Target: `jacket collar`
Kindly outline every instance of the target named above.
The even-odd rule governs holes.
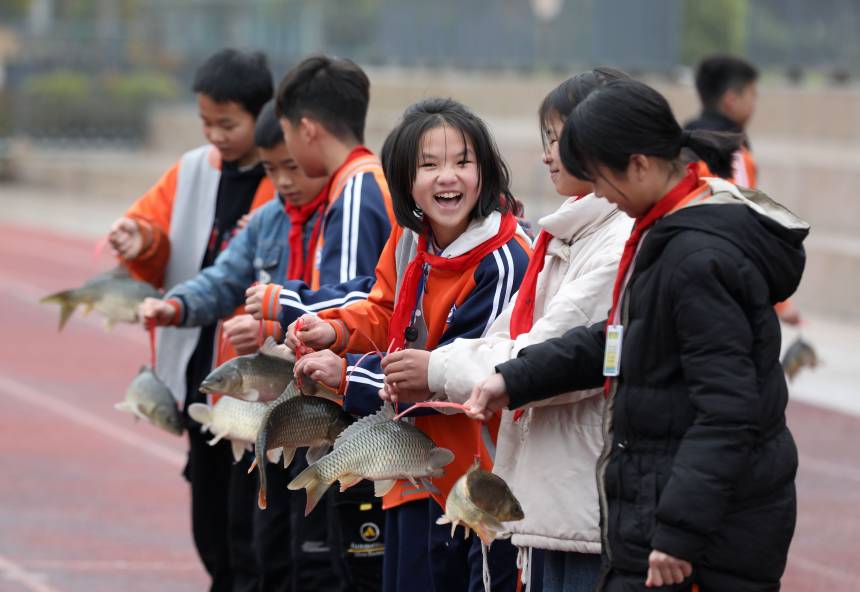
[[[499,231],[501,224],[502,214],[494,210],[485,218],[477,220],[471,220],[465,231],[437,256],[451,258],[463,255],[495,236]],[[516,233],[529,241],[528,237],[518,224]],[[418,234],[413,232],[413,236],[416,245],[418,241]]]
[[[601,198],[596,197],[593,193],[579,200],[569,199],[556,211],[542,218],[538,222],[539,226],[554,236],[568,243],[584,238],[599,229],[616,214],[623,215],[616,206]]]

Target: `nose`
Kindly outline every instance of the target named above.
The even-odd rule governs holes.
[[[222,143],[225,138],[225,135],[218,127],[208,128],[207,139],[213,144],[218,144]]]
[[[447,185],[456,182],[457,177],[457,173],[454,167],[450,165],[446,164],[440,168],[437,178],[437,182],[441,185]]]
[[[550,154],[549,150],[545,150],[542,156],[542,160],[543,164],[548,165],[550,165],[553,161],[552,155]]]

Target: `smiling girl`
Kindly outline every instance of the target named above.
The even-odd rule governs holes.
[[[300,341],[316,349],[331,348],[302,357],[296,371],[346,392],[343,408],[354,413],[367,414],[379,408],[383,378],[378,357],[370,355],[357,365],[359,356],[348,354],[346,364],[337,354],[368,352],[379,348],[430,350],[460,337],[481,337],[507,304],[518,287],[528,263],[529,245],[513,214],[508,172],[484,123],[460,103],[446,99],[428,99],[409,107],[387,146],[385,168],[399,225],[392,233],[376,268],[376,284],[366,301],[301,319],[302,327],[296,335],[294,326],[288,332],[287,344],[296,347]],[[384,590],[469,590],[481,583],[481,558],[476,539],[464,540],[461,531],[451,540],[449,530],[434,525],[442,511],[426,486],[414,487],[408,481],[398,482],[384,497],[386,510]],[[441,500],[479,454],[486,470],[490,470],[498,421],[481,426],[462,415],[418,414],[415,423],[439,446],[453,450],[456,458],[433,483]],[[515,589],[514,550],[507,541],[496,541],[489,552],[494,591]]]

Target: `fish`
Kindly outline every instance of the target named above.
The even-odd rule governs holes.
[[[286,347],[277,345],[272,337],[268,337],[259,351],[253,354],[239,356],[228,361],[215,368],[201,383],[199,390],[204,393],[216,393],[229,395],[249,401],[269,402],[278,398],[292,381],[295,359]]]
[[[125,394],[124,400],[114,406],[118,410],[132,413],[138,419],[143,419],[175,435],[181,435],[183,431],[183,421],[174,397],[165,383],[158,378],[150,367],[144,365],[130,384]]]
[[[503,536],[505,529],[503,522],[523,520],[524,513],[520,504],[505,481],[497,475],[479,468],[479,463],[475,462],[469,470],[456,481],[446,500],[444,514],[435,522],[440,525],[451,524],[451,536],[453,537],[457,526],[462,525],[465,530],[465,537],[468,538],[471,528],[486,546],[490,546],[493,541]]]
[[[398,479],[407,479],[417,486],[418,478],[426,483],[426,478],[442,476],[445,467],[453,461],[455,455],[448,449],[437,447],[429,437],[409,422],[394,420],[394,410],[387,401],[380,411],[375,414],[360,419],[344,430],[337,439],[331,452],[314,462],[287,485],[290,490],[306,489],[307,497],[305,516],[310,513],[333,482],[340,481],[341,492],[365,478],[374,481],[375,496],[382,497],[394,487]]]
[[[280,398],[268,408],[257,435],[255,450],[255,465],[258,469],[259,475],[258,506],[262,509],[266,508],[266,493],[267,489],[265,465],[267,459],[276,462],[282,453],[284,468],[288,467],[293,460],[297,447],[308,447],[306,455],[308,463],[313,463],[327,452],[340,434],[353,422],[353,418],[343,410],[341,406],[327,399],[301,394],[293,381],[287,388]]]
[[[213,446],[223,439],[230,440],[233,457],[236,462],[240,461],[246,450],[251,450],[253,444],[256,440],[260,426],[269,406],[265,403],[246,401],[231,397],[222,397],[213,405],[202,403],[193,403],[189,405],[188,412],[191,418],[201,424],[203,429],[211,432],[214,436],[208,443]]]
[[[59,331],[63,330],[69,319],[78,306],[83,305],[85,315],[94,309],[105,317],[108,330],[117,322],[134,323],[139,322],[138,307],[146,297],[159,298],[160,292],[149,283],[130,278],[126,267],[119,267],[99,274],[89,279],[80,287],[51,294],[42,298],[39,303],[57,303],[60,307]]]
[[[798,337],[789,347],[784,354],[781,362],[785,373],[789,381],[793,380],[803,367],[816,368],[820,362],[814,348],[806,341],[802,337]]]

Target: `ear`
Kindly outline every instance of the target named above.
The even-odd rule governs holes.
[[[628,178],[634,179],[638,181],[643,181],[650,171],[652,163],[648,156],[641,154],[632,154],[628,164]]]
[[[318,122],[306,117],[302,117],[299,122],[299,133],[304,141],[308,143],[318,138],[320,134],[320,127]]]

